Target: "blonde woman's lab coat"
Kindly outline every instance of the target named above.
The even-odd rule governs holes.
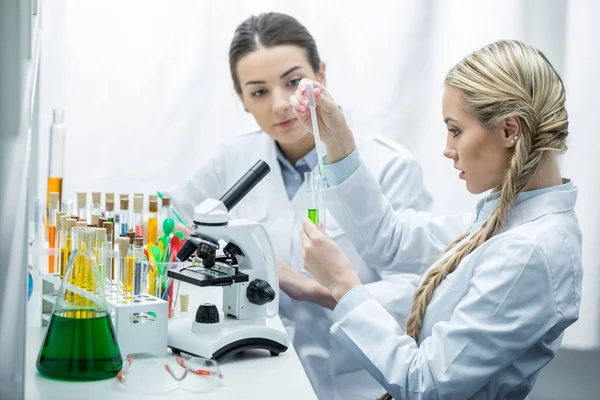
[[[395,399],[427,400],[432,399],[524,399],[532,388],[541,368],[551,361],[559,348],[564,330],[578,318],[582,283],[581,234],[574,211],[577,190],[567,180],[563,185],[521,194],[507,216],[502,230],[464,259],[453,273],[447,276],[435,290],[424,316],[418,345],[405,332],[405,324],[401,324],[359,284],[341,299],[333,313],[332,335],[350,351]],[[490,214],[498,200],[498,192],[481,200],[473,217],[459,215],[435,218],[428,213],[417,213],[411,210],[396,213],[381,195],[377,182],[361,164],[344,182],[328,191],[328,200],[333,212],[368,264],[379,269],[405,270],[408,263],[430,263],[443,247],[473,223],[471,233],[475,232]],[[363,212],[368,203],[370,212]]]
[[[301,186],[291,201],[288,197],[279,164],[277,160],[274,140],[261,131],[237,136],[227,139],[202,167],[180,186],[168,192],[174,205],[187,221],[191,221],[194,207],[208,197],[219,199],[259,158],[265,160],[272,170],[231,212],[231,218],[244,218],[260,222],[265,226],[273,243],[276,256],[303,273],[302,248],[299,237],[302,217],[306,215],[305,194],[305,185]],[[381,387],[329,334],[331,311],[313,303],[293,301],[281,291],[280,304],[280,315],[307,374],[318,396],[330,400],[373,399],[382,393]],[[404,148],[380,137],[373,137],[358,143],[366,164],[395,209],[413,208],[424,210],[430,207],[431,199],[423,186],[420,168]],[[388,310],[401,309],[406,306],[397,303],[411,301],[402,295],[407,284],[394,273],[378,272],[365,264],[332,216],[327,215],[327,231],[350,257],[362,281],[374,298]],[[398,314],[399,321],[405,314]]]

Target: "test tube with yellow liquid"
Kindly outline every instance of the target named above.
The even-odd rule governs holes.
[[[132,291],[133,271],[133,263],[130,258],[129,253],[130,245],[130,241],[128,237],[120,237],[118,241],[119,257],[119,272],[122,290],[122,299],[125,304],[131,296]]]
[[[63,228],[63,234],[60,236],[65,238],[63,242],[61,238],[61,260],[60,275],[61,281],[65,274],[69,260],[70,254],[72,250],[72,230],[76,225],[76,220],[65,215],[61,217],[61,224]]]

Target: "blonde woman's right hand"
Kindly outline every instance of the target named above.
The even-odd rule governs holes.
[[[316,114],[319,127],[320,139],[326,145],[329,163],[334,163],[344,158],[354,150],[355,146],[354,138],[347,124],[346,118],[324,85],[318,82],[306,79],[302,79],[295,93],[290,97],[289,101],[295,115],[298,119],[308,131],[314,134],[312,126],[311,115],[311,111],[309,107],[309,100],[307,96],[306,85],[308,82],[312,82],[313,88],[313,95],[315,99],[316,107]]]

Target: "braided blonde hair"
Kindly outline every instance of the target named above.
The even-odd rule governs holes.
[[[568,116],[565,106],[565,91],[561,78],[541,51],[517,41],[499,41],[474,52],[465,58],[449,71],[444,84],[460,89],[465,109],[474,114],[486,129],[495,129],[506,117],[517,116],[521,121],[521,131],[504,180],[494,191],[500,192],[500,201],[481,228],[436,267],[429,271],[420,287],[415,292],[411,311],[407,320],[406,333],[418,343],[424,315],[435,290],[444,279],[457,268],[463,259],[496,234],[503,225],[509,211],[518,195],[533,178],[540,162],[546,154],[566,151],[566,138],[568,134]],[[448,251],[468,236],[467,232],[448,245],[444,252]],[[380,400],[393,399],[387,393]]]

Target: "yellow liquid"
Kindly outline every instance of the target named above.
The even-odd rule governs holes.
[[[61,281],[66,271],[67,267],[71,249],[71,238],[67,236],[65,245],[66,246],[61,249],[61,258],[60,275]]]
[[[125,276],[123,282],[124,291],[128,293],[132,293],[133,289],[133,276],[135,260],[135,257],[131,256],[127,256],[125,259]]]
[[[157,242],[158,232],[157,230],[158,226],[157,222],[157,218],[148,218],[148,243],[152,242],[156,244]]]
[[[61,280],[62,280],[66,272],[67,267],[69,260],[70,254],[72,247],[72,241],[71,237],[67,236],[65,240],[65,247],[61,249],[61,253],[62,257],[60,276]],[[73,299],[73,293],[68,290],[65,293],[65,299],[67,303],[72,303]],[[73,313],[69,312],[69,316],[73,318]],[[69,283],[72,283],[72,279],[69,279]]]
[[[148,294],[155,295],[156,295],[155,290],[156,292],[156,279],[153,267],[149,269],[148,286]]]

